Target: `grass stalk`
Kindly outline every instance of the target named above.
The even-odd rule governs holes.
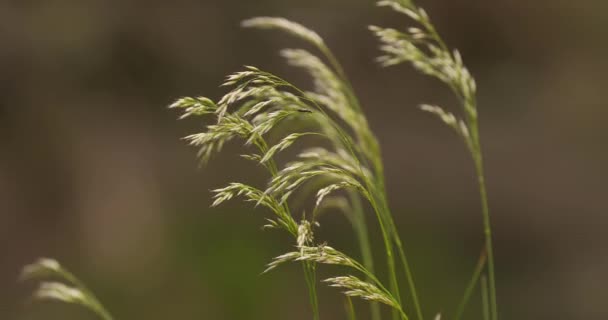
[[[360,197],[356,192],[350,190],[349,197],[352,207],[352,217],[351,221],[360,249],[363,266],[373,274],[375,272],[373,258],[366,221]],[[380,306],[377,302],[373,302],[370,304],[371,320],[380,320],[381,318]],[[349,298],[349,303],[352,303]]]
[[[318,320],[320,319],[318,303],[318,298],[316,290],[316,270],[315,263],[306,261],[302,262],[305,278],[308,289],[309,296],[309,300],[311,307],[313,315],[313,320]]]
[[[478,283],[480,277],[485,267],[487,259],[486,250],[486,246],[484,245],[477,264],[474,271],[472,276],[465,290],[463,297],[456,310],[453,320],[460,320],[464,312],[465,308],[468,303],[473,292]]]
[[[482,310],[482,315],[484,320],[490,320],[490,311],[488,289],[488,283],[487,278],[484,274],[481,278],[481,288]]]
[[[346,300],[345,307],[347,314],[349,320],[357,320],[356,313],[352,299],[348,296],[347,295]]]
[[[484,173],[483,158],[481,150],[481,146],[476,118],[470,116],[469,120],[471,127],[472,149],[478,183],[481,202],[483,222],[484,234],[486,246],[488,270],[489,307],[492,320],[498,320],[498,316],[496,292],[495,271],[494,257],[490,213],[489,209],[487,192]]]
[[[395,239],[397,246],[402,265],[403,266],[406,278],[412,298],[412,300],[417,317],[419,320],[423,320],[423,316],[413,275],[401,241],[398,235]]]
[[[304,261],[302,263],[304,274],[306,284],[309,295],[309,300],[311,307],[313,315],[313,320],[319,320],[320,316],[318,304],[318,296],[316,290],[316,270],[314,262],[310,262]],[[275,160],[271,158],[268,162],[268,168],[270,173],[272,177],[276,177],[278,173],[277,165]],[[268,146],[265,140],[259,137],[256,144],[263,155],[269,150]],[[284,203],[282,207],[286,212],[290,216],[292,216],[291,211],[287,203]],[[294,235],[297,236],[297,233]]]
[[[399,256],[402,266],[404,269],[405,276],[412,299],[412,301],[416,314],[418,320],[423,320],[423,315],[414,279],[410,264],[405,253],[404,247],[396,227],[393,220],[392,215],[388,206],[385,198],[384,204],[386,215],[390,225],[392,235],[392,239],[395,243]]]

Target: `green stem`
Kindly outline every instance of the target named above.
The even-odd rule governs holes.
[[[309,297],[310,302],[314,320],[320,320],[318,302],[318,297],[316,291],[316,271],[315,264],[310,262],[303,262],[304,275],[306,283],[308,289]],[[271,158],[268,162],[268,168],[273,178],[277,176],[278,172],[277,166],[275,161]],[[258,140],[258,147],[263,155],[268,151],[268,146],[264,139],[260,137]],[[288,216],[292,217],[288,204],[284,202],[283,208]],[[294,234],[297,238],[297,226]]]
[[[113,320],[113,318],[109,312],[101,303],[95,295],[86,287],[82,281],[81,281],[71,273],[69,271],[62,269],[61,274],[66,280],[74,285],[82,291],[89,301],[95,312],[98,316],[104,320]]]
[[[478,262],[474,271],[471,279],[466,289],[461,302],[459,304],[454,317],[453,320],[460,320],[465,308],[469,301],[473,291],[476,286],[480,276],[485,266],[486,262],[486,247],[484,246],[480,255]]]
[[[383,179],[380,180],[378,188],[383,196],[382,197],[383,211],[391,232],[392,238],[396,245],[401,262],[404,269],[405,275],[412,298],[413,303],[418,320],[423,320],[423,316],[414,279],[412,273],[411,268],[404,250],[404,247],[393,219],[392,214],[388,206]],[[381,175],[382,178],[384,177],[383,172],[383,167],[381,166],[376,169]]]
[[[363,264],[368,271],[373,274],[374,272],[374,268],[373,257],[366,223],[364,213],[359,195],[355,191],[350,191],[349,194],[350,200],[352,207],[352,217],[351,221],[360,247]],[[376,302],[372,302],[370,305],[370,309],[372,320],[381,320],[380,305]]]
[[[399,290],[398,280],[397,280],[395,263],[394,252],[390,235],[387,231],[385,224],[382,220],[384,219],[378,210],[378,219],[380,223],[382,233],[386,251],[389,276],[390,290],[393,295],[401,305],[401,300]],[[397,319],[398,315],[394,308],[392,313],[393,319]]]
[[[488,283],[487,278],[484,274],[481,279],[481,289],[482,307],[482,311],[483,319],[486,320],[490,320],[490,309],[489,305],[488,288]]]
[[[377,186],[375,190],[380,190],[382,195],[381,197],[382,211],[378,211],[378,208],[375,203],[372,204],[378,215],[378,220],[380,221],[384,236],[385,232],[384,225],[386,222],[390,231],[389,238],[396,244],[400,259],[404,269],[406,279],[408,283],[408,286],[412,296],[412,300],[418,320],[423,320],[423,316],[414,280],[409,262],[405,253],[403,245],[396,227],[390,210],[387,203],[385,189],[382,182],[380,187]],[[396,283],[396,276],[394,268],[394,259],[391,253],[390,258],[393,264],[391,269],[391,265],[389,262],[389,274]],[[397,288],[396,295],[397,300],[401,305],[401,300]],[[377,168],[378,172],[382,172],[383,171],[382,167]],[[403,310],[400,310],[402,315],[407,319]],[[393,246],[389,244],[387,247],[387,254],[389,253],[388,248]],[[392,248],[390,252],[392,253]]]
[[[476,174],[478,178],[478,182],[481,202],[484,232],[488,260],[489,292],[489,307],[492,320],[498,320],[495,275],[494,257],[492,239],[492,233],[490,215],[487,194],[484,172],[482,151],[480,141],[476,115],[471,115],[469,118],[469,123],[471,130],[471,135],[473,151],[473,155],[475,166]]]
[[[372,194],[369,196],[369,200],[377,216],[383,238],[387,258],[387,262],[389,277],[389,285],[391,294],[393,295],[399,304],[401,304],[401,300],[399,292],[398,279],[397,281],[393,246],[392,237],[387,227],[390,227],[390,222],[388,226],[387,225],[386,216],[380,208],[377,203],[376,196]],[[392,314],[393,319],[397,319],[399,316],[397,310],[393,309]]]
[[[495,272],[491,225],[490,218],[485,181],[483,170],[483,166],[480,154],[476,163],[476,168],[478,177],[482,207],[483,220],[484,226],[484,233],[486,240],[486,247],[488,258],[489,290],[490,307],[492,318],[494,320],[498,320],[497,301],[496,295]]]
[[[413,277],[410,265],[406,256],[404,250],[402,243],[398,234],[395,227],[394,229],[394,240],[396,243],[397,247],[400,257],[402,265],[403,265],[405,274],[412,297],[412,301],[416,312],[417,317],[419,320],[423,320],[423,316],[419,300],[417,291]]]
[[[309,295],[309,299],[311,306],[313,310],[313,320],[319,320],[318,300],[316,290],[316,271],[315,264],[310,262],[305,261],[303,264],[305,279],[308,287]]]
[[[346,296],[346,305],[345,307],[348,317],[349,320],[357,320],[356,313],[352,300],[349,296]]]

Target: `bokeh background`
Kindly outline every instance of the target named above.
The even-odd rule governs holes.
[[[451,313],[475,263],[482,243],[481,219],[472,164],[458,138],[433,118],[414,108],[421,102],[436,103],[458,111],[449,91],[435,81],[417,74],[408,65],[383,70],[374,63],[377,43],[365,26],[373,24],[403,28],[411,23],[388,10],[375,8],[372,0],[202,0],[149,1],[71,0],[2,0],[0,12],[0,319],[94,319],[92,315],[75,307],[27,302],[34,285],[16,282],[20,267],[43,255],[57,258],[89,284],[118,319],[310,319],[307,297],[299,266],[293,265],[261,277],[264,263],[291,248],[290,240],[280,233],[260,230],[265,212],[235,203],[209,210],[211,189],[236,180],[265,181],[261,171],[237,158],[238,143],[201,170],[192,150],[178,138],[201,128],[197,121],[176,121],[177,114],[165,107],[182,95],[222,96],[222,77],[248,63],[276,72],[304,86],[311,85],[301,72],[285,67],[276,50],[306,45],[278,33],[240,29],[239,20],[256,15],[276,15],[296,20],[319,32],[339,57],[348,72],[384,150],[389,197],[414,268],[426,314]],[[421,0],[449,44],[460,49],[479,83],[481,127],[495,231],[499,305],[503,319],[607,319],[608,277],[607,196],[608,164],[608,80],[608,2],[601,0]],[[322,222],[321,239],[356,255],[352,233],[344,217],[328,214]],[[325,319],[344,319],[342,297],[334,290],[321,288],[321,308]],[[479,299],[476,295],[466,317],[479,320]],[[381,258],[377,227],[372,226],[373,238]]]

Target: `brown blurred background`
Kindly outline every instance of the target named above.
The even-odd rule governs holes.
[[[292,248],[284,234],[260,231],[264,213],[236,203],[211,210],[209,190],[235,180],[264,181],[259,171],[236,157],[237,143],[200,171],[193,151],[178,138],[201,127],[196,121],[176,121],[177,115],[165,107],[182,95],[206,95],[217,99],[224,91],[218,87],[224,76],[246,64],[260,66],[309,87],[306,76],[285,66],[276,52],[279,48],[304,46],[301,42],[274,32],[242,31],[238,21],[255,15],[276,15],[296,20],[318,31],[344,63],[384,149],[390,200],[416,273],[426,314],[452,313],[472,269],[482,242],[481,217],[471,161],[458,139],[434,119],[414,108],[423,101],[454,108],[455,104],[446,88],[404,66],[381,70],[374,62],[377,43],[365,26],[373,24],[403,28],[411,23],[385,9],[375,8],[372,0],[259,0],[253,1],[215,0],[133,1],[71,0],[3,0],[0,7],[0,319],[93,319],[92,315],[72,306],[27,303],[33,285],[15,282],[21,266],[41,256],[54,256],[86,281],[118,319],[310,319],[302,274],[297,266],[285,267],[269,275],[259,275],[270,258]],[[608,2],[604,0],[420,0],[450,45],[459,48],[479,83],[481,127],[494,223],[500,311],[503,319],[607,319],[608,277],[607,196],[608,164],[608,80]],[[355,254],[353,237],[346,221],[337,214],[323,220],[321,239]],[[321,308],[325,319],[344,319],[341,296],[334,290],[321,288]],[[467,312],[468,319],[481,319],[477,295]],[[374,225],[374,244],[381,245]]]

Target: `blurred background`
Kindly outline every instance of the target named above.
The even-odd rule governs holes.
[[[434,80],[419,75],[406,65],[383,70],[372,61],[378,54],[377,43],[366,27],[371,24],[404,28],[412,23],[388,10],[376,8],[371,0],[264,0],[248,1],[222,0],[126,1],[78,0],[2,0],[0,8],[0,319],[94,319],[92,315],[73,306],[27,302],[34,285],[15,281],[21,267],[41,256],[55,257],[90,285],[117,319],[311,319],[299,265],[286,266],[269,275],[259,275],[271,258],[292,248],[290,240],[279,232],[259,230],[266,212],[235,203],[210,210],[210,190],[231,181],[248,181],[260,185],[265,178],[261,171],[235,156],[241,145],[234,144],[200,170],[193,150],[179,138],[202,128],[197,120],[177,121],[177,114],[165,107],[182,95],[203,95],[218,99],[225,91],[218,87],[224,76],[247,64],[273,71],[309,89],[309,80],[298,70],[287,68],[277,53],[279,48],[308,46],[280,33],[240,29],[240,20],[257,15],[283,16],[305,24],[320,33],[338,56],[350,76],[384,152],[389,198],[416,274],[424,310],[429,318],[437,312],[452,314],[478,256],[482,242],[481,216],[472,163],[459,139],[436,120],[414,107],[421,102],[436,103],[458,112],[449,91]],[[608,145],[607,106],[608,2],[601,0],[425,0],[421,0],[450,46],[459,48],[479,84],[481,128],[495,236],[499,305],[502,319],[607,319],[608,254],[607,217]],[[356,256],[355,241],[347,220],[337,214],[324,217],[319,238]],[[320,287],[321,308],[324,319],[345,319],[342,298],[336,290]],[[469,319],[481,319],[477,294],[466,315]],[[369,214],[377,258],[381,260],[381,240]],[[335,274],[335,269],[325,268],[321,275]]]

